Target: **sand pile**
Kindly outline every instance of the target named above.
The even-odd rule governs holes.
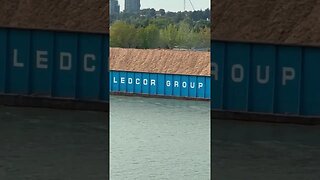
[[[180,74],[199,75],[210,76],[210,52],[185,51],[171,50],[166,50],[150,49],[146,50],[136,49],[112,48],[110,50],[110,69],[113,70],[136,71],[141,72],[166,73],[173,74]]]
[[[107,0],[0,0],[0,26],[13,27],[30,28],[51,29],[55,29],[77,31],[99,32],[108,33],[108,19],[109,9]]]
[[[258,41],[276,43],[284,43],[307,44],[320,45],[320,0],[221,0],[213,0],[212,5],[212,19],[213,21],[212,38],[216,39],[250,41]]]

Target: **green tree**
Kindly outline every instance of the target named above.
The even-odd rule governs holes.
[[[156,48],[160,46],[159,44],[159,40],[160,36],[159,29],[154,25],[150,25],[145,28],[139,28],[137,31],[137,38],[138,46],[136,47],[146,49],[152,48]]]
[[[155,18],[151,20],[150,19],[150,24],[154,24],[156,25],[158,29],[164,29],[170,24],[172,24],[172,20],[171,22],[170,19],[161,17],[157,18]]]
[[[181,48],[210,48],[210,21],[208,20],[210,16],[210,12],[209,8],[204,11],[198,11],[170,12],[166,12],[160,9],[157,13],[162,15],[160,17],[156,16],[156,11],[153,9],[144,9],[137,13],[130,13],[122,12],[119,16],[119,21],[112,22],[110,32],[110,44],[112,47],[135,48],[173,48],[177,46]]]
[[[160,35],[161,47],[166,48],[173,48],[178,45],[177,41],[177,37],[178,31],[175,25],[171,24],[164,29],[160,31]]]
[[[114,47],[133,48],[137,46],[136,39],[136,28],[132,25],[125,23],[127,22],[120,21],[116,21],[110,28],[110,46],[113,47]]]
[[[164,9],[159,9],[159,12],[161,16],[164,16],[166,13]]]
[[[178,46],[185,48],[190,48],[190,47],[192,43],[191,41],[190,43],[191,37],[192,39],[191,35],[192,37],[192,32],[188,23],[184,22],[181,22],[179,25],[177,36],[177,40]]]
[[[155,48],[159,47],[159,43],[160,35],[159,29],[154,25],[150,25],[148,26],[144,29],[145,33],[145,38],[144,36],[145,44],[148,45],[144,47],[149,48]]]
[[[201,29],[199,32],[199,44],[200,48],[207,48],[209,49],[211,45],[210,43],[211,37],[211,33],[210,28],[206,28],[208,27]]]

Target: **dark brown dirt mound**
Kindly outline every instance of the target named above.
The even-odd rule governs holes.
[[[184,51],[173,50],[151,49],[144,50],[140,49],[111,48],[110,49],[110,70],[116,70],[133,71],[142,72],[159,73],[178,74],[197,75],[210,76],[210,52]]]
[[[0,0],[0,26],[13,27],[27,28],[54,29],[76,31],[97,32],[108,33],[108,19],[109,9],[107,0]]]
[[[320,45],[320,0],[212,0],[212,14],[213,21],[212,38],[215,39],[249,41],[267,42],[276,43],[311,44],[316,45]]]

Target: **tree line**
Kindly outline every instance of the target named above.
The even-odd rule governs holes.
[[[141,10],[139,14],[133,14],[121,13],[117,19],[112,21],[110,29],[110,47],[137,48],[147,49],[154,48],[164,48],[168,49],[177,48],[184,48],[188,49],[195,48],[197,49],[202,48],[210,49],[210,21],[208,17],[210,14],[209,10],[204,11],[184,12],[179,12],[175,13],[169,12],[166,13],[164,10],[154,11],[150,8],[145,10]]]

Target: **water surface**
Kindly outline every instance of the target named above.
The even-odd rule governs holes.
[[[251,122],[228,121],[224,120],[215,120],[212,122],[213,144],[213,170],[214,179],[223,180],[246,180],[250,179],[259,180],[315,180],[320,179],[320,126],[306,126],[287,124],[257,123]]]
[[[132,179],[142,180],[205,180],[210,179],[210,119],[209,102],[202,102],[147,98],[112,96],[110,100],[111,120],[110,118],[111,148],[111,180],[118,180]]]
[[[106,113],[52,110],[45,109],[25,108],[0,107],[0,180],[98,180],[107,179],[108,166],[107,159],[107,145],[108,141],[107,136],[107,132],[108,118]]]

